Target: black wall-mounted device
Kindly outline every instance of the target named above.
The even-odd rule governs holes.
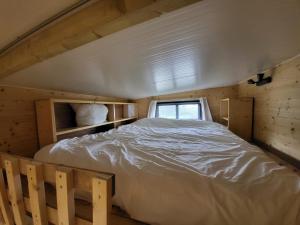
[[[249,79],[248,82],[248,84],[256,84],[256,86],[260,86],[264,85],[268,83],[271,83],[272,79],[272,77],[271,76],[264,78],[265,73],[264,75],[264,73],[261,73],[257,74],[257,76],[258,80],[256,81],[252,80],[254,79]]]

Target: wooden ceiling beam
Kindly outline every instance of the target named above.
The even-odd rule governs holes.
[[[96,40],[102,37],[137,24],[159,16],[163,13],[169,12],[196,2],[201,0],[99,0],[99,1],[68,17],[37,33],[13,48],[6,53],[0,56],[0,79],[22,69],[49,58],[92,41]]]
[[[130,12],[134,10],[142,8],[151,4],[155,2],[155,0],[117,0],[118,6],[121,11],[125,13],[128,12]]]

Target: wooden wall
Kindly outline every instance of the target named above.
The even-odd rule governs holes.
[[[146,98],[135,100],[138,104],[139,118],[143,118],[147,117],[148,110],[149,104],[151,100],[166,100],[179,99],[192,98],[207,97],[208,102],[214,121],[220,122],[220,101],[222,98],[233,97],[237,97],[238,92],[238,88],[235,84],[235,86],[222,87],[218,88],[214,88],[184,92],[174,94],[164,95]]]
[[[241,83],[238,87],[240,97],[255,97],[254,124],[254,138],[299,160],[300,160],[300,54],[298,56],[288,61],[284,62],[272,70],[266,71],[267,75],[272,74],[273,82],[269,84],[259,87],[252,85],[248,85],[246,81]]]
[[[87,95],[55,91],[34,89],[3,86],[0,86],[0,151],[10,152],[25,156],[32,156],[38,149],[38,143],[35,110],[34,102],[35,100],[51,98],[62,98],[79,99],[94,100],[121,101],[122,99],[113,98],[98,96]]]

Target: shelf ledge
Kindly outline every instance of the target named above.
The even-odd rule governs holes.
[[[116,105],[125,105],[134,104],[136,103],[128,102],[122,102],[106,101],[90,100],[82,100],[66,99],[52,99],[50,100],[54,103],[67,103],[84,104],[99,104]]]
[[[110,121],[99,124],[91,125],[87,126],[77,127],[61,129],[56,131],[56,136],[62,135],[66,134],[80,131],[94,128],[110,124],[112,124],[129,120],[137,119],[137,117],[129,117],[131,118],[127,118],[119,119],[114,121]]]

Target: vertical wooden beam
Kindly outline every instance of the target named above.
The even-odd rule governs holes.
[[[75,205],[74,196],[73,177],[73,173],[72,169],[69,169],[63,168],[56,171],[56,182],[57,200],[58,220],[58,224],[61,225],[74,225],[75,223]]]
[[[11,210],[9,206],[9,202],[7,196],[7,194],[4,181],[3,173],[3,169],[0,169],[0,205],[3,218],[4,222],[4,224],[8,225],[12,225],[14,224],[13,220],[13,216]]]
[[[30,200],[30,202],[32,217],[34,225],[48,225],[46,206],[45,189],[43,177],[43,168],[42,163],[36,163],[32,162],[32,163],[27,165],[27,171],[28,185]]]
[[[106,180],[104,180],[97,178],[92,178],[92,189],[93,209],[93,225],[109,225],[110,223],[111,203],[111,182]]]
[[[25,212],[25,208],[24,206],[22,188],[19,168],[18,161],[17,159],[6,159],[5,161],[5,165],[7,177],[9,191],[9,195],[12,207],[12,209],[16,225],[22,225],[26,224]]]
[[[39,139],[39,143],[40,147],[42,147],[46,145],[51,144],[57,141],[56,132],[56,123],[55,118],[54,103],[51,98],[50,99],[44,100],[36,101],[36,110],[37,120]]]
[[[108,121],[114,121],[115,119],[115,104],[109,104],[107,105],[108,111]]]

